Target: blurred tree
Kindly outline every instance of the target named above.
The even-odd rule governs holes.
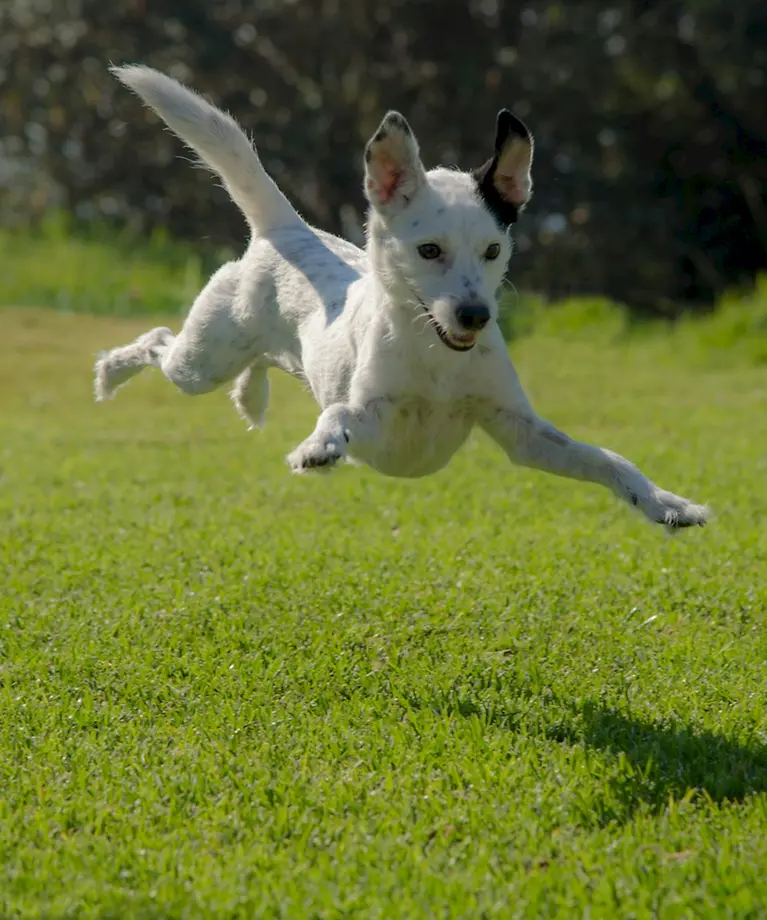
[[[709,306],[728,286],[748,284],[767,267],[767,120],[763,111],[767,73],[767,8],[761,0],[524,0],[468,0],[462,4],[433,0],[111,0],[6,0],[0,3],[0,159],[37,165],[69,209],[84,221],[96,217],[131,223],[141,230],[164,224],[173,234],[242,246],[244,223],[222,191],[177,160],[183,148],[107,74],[108,62],[142,61],[185,80],[234,113],[255,138],[265,164],[307,219],[339,232],[362,222],[361,150],[387,108],[403,109],[419,136],[426,161],[471,167],[485,160],[492,142],[495,111],[506,104],[527,120],[536,136],[536,198],[517,230],[519,251],[511,270],[516,282],[555,298],[578,292],[603,292],[642,313],[674,314],[685,306]],[[39,190],[26,200],[26,217],[33,220],[51,199]]]

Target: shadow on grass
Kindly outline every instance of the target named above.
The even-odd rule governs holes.
[[[656,813],[667,807],[670,801],[705,799],[718,803],[739,802],[751,795],[767,791],[767,746],[756,738],[736,740],[723,733],[698,730],[673,720],[655,721],[628,714],[594,701],[588,700],[578,705],[566,704],[556,721],[537,725],[533,732],[557,743],[612,755],[615,763],[607,765],[607,777],[602,767],[594,778],[595,785],[584,798],[584,808],[577,822],[602,825],[615,821],[627,821],[639,809]],[[430,701],[430,707],[444,715],[482,719],[490,726],[516,733],[524,723],[532,731],[524,700],[535,701],[539,718],[545,723],[547,717],[540,711],[541,695],[521,690],[519,694],[521,704],[519,712],[495,707],[451,690]]]
[[[655,722],[630,715],[588,700],[573,712],[574,718],[571,724],[560,723],[547,729],[547,737],[559,742],[584,745],[588,748],[624,755],[635,771],[637,805],[644,802],[653,808],[665,807],[670,798],[678,800],[697,792],[716,802],[739,801],[752,794],[767,791],[767,746],[756,739],[737,741],[722,733],[695,730],[683,724],[672,722]]]

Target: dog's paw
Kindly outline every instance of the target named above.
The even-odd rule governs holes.
[[[338,461],[344,457],[344,452],[341,446],[334,440],[309,438],[287,456],[287,461],[293,473],[299,474],[307,472],[327,470],[333,467]]]
[[[651,521],[664,525],[670,532],[693,526],[705,526],[709,518],[709,511],[706,506],[695,504],[685,498],[663,490],[655,489],[644,500],[638,499],[634,502]]]

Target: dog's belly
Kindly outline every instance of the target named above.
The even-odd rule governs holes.
[[[464,404],[436,405],[425,400],[412,400],[399,405],[383,426],[381,439],[373,444],[360,445],[358,449],[349,451],[352,457],[363,462],[382,474],[399,477],[420,477],[434,473],[443,468],[466,440],[472,427],[470,408]]]

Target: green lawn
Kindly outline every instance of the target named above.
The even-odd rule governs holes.
[[[317,410],[295,383],[275,375],[269,423],[263,432],[247,433],[222,393],[190,400],[149,372],[104,406],[90,402],[93,352],[126,341],[147,327],[148,319],[93,318],[24,308],[0,313],[0,918],[382,918],[746,918],[767,916],[767,590],[765,366],[701,352],[697,331],[617,337],[602,326],[587,334],[563,323],[515,343],[511,350],[539,411],[571,434],[624,452],[663,486],[712,505],[713,525],[669,538],[597,488],[511,468],[496,447],[477,435],[441,475],[404,483],[348,467],[328,476],[291,477],[282,458],[311,430]]]

